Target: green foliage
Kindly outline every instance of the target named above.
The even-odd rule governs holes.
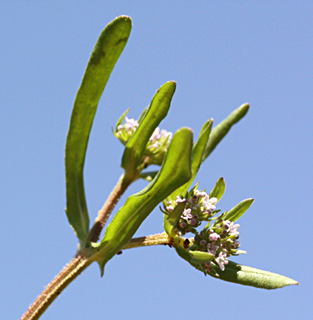
[[[230,261],[225,267],[224,271],[220,270],[219,266],[212,265],[212,272],[208,273],[207,274],[218,279],[247,286],[251,286],[264,289],[276,289],[281,288],[285,286],[292,285],[297,285],[298,282],[290,278],[274,273],[250,267],[240,265],[234,262]],[[202,252],[196,251],[190,251],[186,250],[181,246],[175,246],[178,255],[188,262],[194,267],[199,270],[204,271],[200,266],[211,258],[209,253]]]
[[[127,42],[131,29],[131,18],[124,16],[117,18],[107,25],[101,34],[95,46],[86,69],[83,79],[75,100],[67,138],[65,156],[66,180],[66,190],[67,206],[66,211],[68,219],[76,234],[80,241],[84,243],[87,238],[89,230],[89,218],[84,188],[83,170],[87,146],[92,125],[99,101],[111,73]]]
[[[225,191],[226,187],[224,179],[222,177],[218,179],[214,187],[210,193],[209,196],[211,198],[215,197],[219,201],[222,197]]]
[[[98,260],[101,270],[102,275],[103,273],[105,264],[110,259],[124,247],[129,242],[136,231],[144,220],[158,204],[162,201],[174,190],[190,179],[191,175],[191,161],[192,139],[192,132],[186,128],[182,128],[176,132],[171,143],[165,160],[161,169],[158,174],[148,186],[140,192],[129,197],[123,207],[118,211],[113,220],[107,229],[104,237],[99,246],[94,246],[101,254]]]
[[[218,144],[226,135],[232,127],[235,124],[243,118],[247,113],[249,109],[249,104],[244,104],[235,110],[224,120],[213,129],[210,135],[210,138],[206,147],[205,150],[202,161],[203,161],[208,157]]]
[[[128,197],[124,205],[120,208],[107,228],[103,239],[98,243],[88,244],[89,228],[89,218],[85,196],[83,177],[83,170],[89,135],[99,101],[113,68],[125,46],[131,31],[131,18],[122,16],[112,21],[104,30],[100,36],[93,51],[75,101],[67,139],[65,160],[66,170],[67,204],[67,217],[84,249],[88,249],[86,256],[99,263],[102,275],[106,263],[128,244],[141,224],[160,202],[173,203],[177,197],[197,197],[195,189],[188,191],[198,172],[201,165],[234,125],[245,116],[249,108],[249,104],[243,104],[212,130],[213,119],[209,119],[204,123],[197,141],[193,144],[192,131],[184,127],[175,133],[168,147],[169,139],[165,138],[160,148],[164,155],[149,153],[147,147],[150,138],[160,123],[167,115],[176,86],[174,81],[166,82],[155,94],[148,108],[144,109],[134,131],[128,136],[119,137],[117,132],[129,110],[120,117],[113,132],[125,146],[122,161],[124,172],[122,180],[127,186],[139,178],[146,179],[150,183],[142,191]],[[170,212],[165,211],[164,226],[179,256],[204,273],[223,280],[256,287],[269,289],[278,288],[291,284],[297,284],[294,280],[272,273],[239,265],[230,261],[217,261],[229,255],[236,255],[243,252],[237,249],[236,238],[238,225],[232,224],[243,215],[252,204],[253,199],[246,199],[217,218],[212,218],[219,210],[203,214],[195,227],[190,229],[195,234],[195,238],[188,240],[182,237],[178,227],[185,210],[185,203],[180,203]],[[235,249],[229,247],[224,257],[218,257],[209,250],[202,250],[197,241],[208,234],[219,239],[218,231],[230,244],[235,244]],[[225,190],[224,178],[219,178],[206,200],[212,206],[221,199]],[[162,166],[159,171],[142,172],[150,163]],[[202,221],[209,221],[202,234],[195,229]],[[226,225],[229,231],[226,237],[222,232]],[[115,207],[115,200],[109,206]],[[213,226],[209,226],[214,219]]]
[[[138,128],[126,145],[124,153],[122,159],[122,166],[125,170],[125,176],[128,177],[128,176],[132,179],[136,176],[138,172],[138,168],[142,163],[142,158],[147,144],[149,139],[158,125],[166,116],[170,107],[170,104],[176,88],[176,82],[170,81],[166,83],[157,91],[152,100],[149,109],[145,113],[141,120]]]
[[[252,204],[254,200],[254,199],[249,198],[251,199],[246,199],[242,201],[226,213],[224,218],[225,220],[229,220],[233,222],[237,221],[249,208]]]
[[[210,135],[211,129],[213,123],[213,119],[209,119],[203,126],[199,135],[198,141],[194,144],[192,151],[192,176],[190,180],[185,184],[179,188],[174,191],[170,196],[169,198],[173,199],[174,200],[179,194],[183,194],[187,192],[189,187],[190,187],[198,172],[199,171],[205,149]]]
[[[164,228],[167,235],[167,244],[174,247],[179,256],[185,260],[193,267],[207,275],[226,281],[259,288],[274,289],[298,283],[291,279],[281,275],[237,264],[226,258],[246,252],[239,250],[239,224],[234,224],[251,206],[253,199],[245,199],[231,209],[216,217],[218,211],[215,206],[224,194],[225,183],[223,178],[218,179],[210,194],[197,189],[198,184],[189,190],[202,164],[234,125],[245,116],[249,108],[248,104],[243,104],[212,130],[213,119],[209,119],[204,123],[197,141],[193,144],[193,132],[187,128],[182,128],[177,131],[170,142],[171,133],[164,130],[160,131],[158,125],[167,115],[177,84],[172,81],[166,82],[155,94],[148,108],[144,109],[138,121],[127,118],[128,109],[118,120],[113,134],[126,146],[122,158],[122,166],[124,173],[101,210],[92,228],[89,231],[89,217],[85,195],[83,173],[86,152],[91,129],[99,101],[110,75],[128,40],[131,29],[131,18],[122,15],[109,23],[100,35],[92,53],[74,103],[67,139],[65,153],[67,217],[81,244],[75,257],[47,287],[25,314],[25,319],[38,319],[46,309],[65,287],[93,262],[97,261],[103,276],[105,264],[120,251],[136,239],[131,239],[142,223],[159,203],[163,202]],[[98,242],[101,231],[118,201],[129,185],[140,178],[146,179],[150,183],[141,191],[128,197],[125,203],[118,211],[112,221],[107,227],[103,239]],[[141,172],[152,164],[160,165],[160,170],[148,172]],[[193,233],[193,238],[182,238],[187,233]],[[197,230],[203,222],[207,224],[201,231]],[[126,117],[126,124],[121,124]]]
[[[212,276],[222,280],[239,284],[249,286],[266,289],[276,289],[281,288],[285,286],[292,285],[297,285],[298,282],[290,278],[283,276],[279,274],[250,267],[241,265],[231,261],[230,260],[223,272],[217,267],[213,266],[215,274],[213,272]]]

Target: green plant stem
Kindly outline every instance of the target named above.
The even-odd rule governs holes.
[[[170,245],[171,243],[171,239],[164,231],[164,233],[153,235],[142,237],[135,238],[131,240],[130,241],[123,249],[123,250],[141,247],[147,246],[162,245]]]
[[[95,260],[95,256],[91,255],[90,248],[85,248],[77,253],[76,255],[47,286],[28,309],[22,317],[21,320],[35,320],[39,318],[63,290],[84,270]],[[100,236],[102,230],[115,206],[127,188],[134,180],[125,179],[124,173],[123,174],[109,196],[107,200],[99,212],[94,224],[89,233],[88,240],[92,242],[97,242]]]
[[[98,211],[98,215],[96,219],[94,224],[89,233],[88,240],[91,242],[97,242],[99,239],[101,232],[107,221],[111,213],[119,200],[128,187],[134,180],[131,180],[125,179],[125,175],[123,174],[109,196],[102,208]]]
[[[96,254],[90,256],[90,250],[87,248],[77,254],[46,287],[24,314],[20,320],[38,320],[40,317],[52,303],[70,283],[88,267],[95,259]],[[157,245],[170,245],[171,239],[165,232],[160,234],[136,238],[132,239],[123,249],[127,249]]]

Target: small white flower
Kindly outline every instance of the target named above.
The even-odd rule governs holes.
[[[228,260],[225,258],[227,257],[226,253],[222,252],[220,252],[218,258],[217,256],[216,261],[219,266],[219,267],[223,272],[225,269],[225,265],[228,264]]]
[[[209,235],[209,239],[212,241],[216,241],[220,239],[221,238],[220,235],[214,232]]]
[[[234,224],[234,222],[231,222],[229,228],[229,230],[228,230],[231,235],[238,235],[239,233],[238,228],[239,230],[240,224]]]
[[[130,119],[126,117],[125,119],[126,123],[125,124],[125,128],[130,131],[134,131],[138,128],[139,124],[138,121],[132,118],[133,119]]]
[[[186,203],[187,200],[184,198],[180,198],[182,197],[177,196],[176,200],[176,204],[182,203]]]
[[[197,188],[195,191],[195,193],[199,198],[204,197],[208,196],[207,195],[205,191],[200,192]]]
[[[212,211],[216,209],[216,206],[213,204],[216,204],[218,200],[218,199],[214,197],[210,198],[209,197],[208,195],[203,202],[204,209],[207,211],[211,213]]]
[[[184,209],[183,214],[182,213],[181,218],[185,220],[189,220],[193,218],[193,215],[191,214],[191,210],[189,207],[188,209]]]

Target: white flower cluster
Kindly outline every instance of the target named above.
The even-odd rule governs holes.
[[[211,254],[215,258],[205,264],[206,268],[210,271],[212,262],[216,263],[223,272],[225,270],[225,266],[228,262],[227,257],[238,254],[237,249],[239,248],[240,244],[238,240],[239,236],[239,230],[240,225],[235,223],[228,220],[223,220],[221,215],[213,225],[213,226],[204,231],[200,232],[196,237],[194,241],[198,243],[200,250],[206,251]]]
[[[225,271],[225,266],[228,262],[227,257],[233,255],[237,255],[240,253],[237,249],[239,248],[240,244],[238,240],[239,236],[239,230],[240,225],[230,221],[223,219],[224,213],[215,219],[214,215],[218,212],[215,205],[217,203],[218,199],[214,197],[210,198],[205,191],[199,191],[196,186],[185,196],[187,197],[178,196],[175,201],[170,201],[165,204],[164,211],[167,215],[173,212],[176,206],[181,203],[185,203],[185,207],[177,224],[176,228],[180,235],[183,235],[189,232],[193,233],[195,236],[193,245],[193,249],[198,251],[207,252],[212,256],[211,260],[205,263],[202,267],[205,272],[212,272],[212,263],[217,264],[222,271]],[[202,221],[208,222],[207,226],[200,233],[195,229],[200,225]],[[210,225],[213,220],[214,222],[211,227]]]
[[[162,149],[162,151],[167,151],[168,146],[170,141],[172,137],[172,133],[165,130],[164,129],[160,130],[158,126],[154,131],[152,135],[149,140],[148,144],[147,145],[147,149],[153,153],[157,153],[158,152]]]
[[[127,117],[125,117],[125,122],[122,126],[122,124],[118,125],[117,130],[115,133],[115,136],[124,144],[126,144],[131,136],[132,136],[134,132],[135,132],[139,125],[138,121],[134,119],[130,119]]]
[[[186,198],[178,196],[174,202],[168,202],[166,206],[165,205],[165,210],[169,212],[173,211],[175,206],[182,202],[186,204],[183,212],[180,219],[177,227],[181,234],[183,235],[189,232],[195,232],[195,228],[199,226],[202,221],[208,221],[209,218],[213,216],[213,213],[216,208],[214,204],[217,202],[217,198],[210,198],[205,192],[201,192],[197,189],[193,189]]]
[[[149,140],[147,144],[146,149],[144,153],[144,156],[149,158],[148,164],[154,164],[161,165],[163,161],[165,155],[168,149],[169,144],[172,137],[172,133],[165,130],[161,130],[158,126],[154,131]],[[116,130],[114,134],[125,146],[129,140],[134,133],[137,129],[139,125],[138,120],[132,119],[125,117],[125,123],[118,125]]]

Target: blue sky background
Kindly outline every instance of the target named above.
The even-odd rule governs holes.
[[[0,81],[1,113],[0,205],[1,211],[1,290],[0,309],[2,319],[18,319],[34,299],[75,253],[77,242],[65,216],[64,146],[73,102],[94,44],[105,25],[118,15],[125,14],[133,18],[133,30],[127,46],[113,72],[99,105],[88,148],[85,170],[86,195],[92,221],[121,174],[120,160],[124,148],[111,134],[111,127],[125,110],[131,106],[130,117],[137,117],[149,103],[156,89],[169,80],[177,80],[177,88],[168,117],[160,126],[173,132],[184,125],[193,128],[196,138],[203,123],[211,117],[218,123],[242,103],[248,102],[252,105],[249,113],[229,134],[204,164],[197,178],[201,188],[210,190],[221,175],[226,179],[227,190],[218,207],[225,211],[247,197],[255,198],[254,204],[241,220],[241,248],[249,253],[234,259],[239,263],[283,274],[300,281],[300,285],[269,291],[227,283],[203,275],[177,256],[173,249],[166,247],[143,248],[126,251],[109,262],[102,279],[97,265],[93,264],[65,290],[41,319],[274,319],[313,318],[312,303],[312,178],[313,24],[312,19],[313,5],[311,1],[198,1],[116,2],[109,4],[105,1],[61,1],[41,3],[37,1],[3,1],[0,5],[1,70]],[[137,232],[138,236],[162,232],[162,214],[156,209]],[[140,189],[146,184],[140,181],[129,189],[128,196]]]

